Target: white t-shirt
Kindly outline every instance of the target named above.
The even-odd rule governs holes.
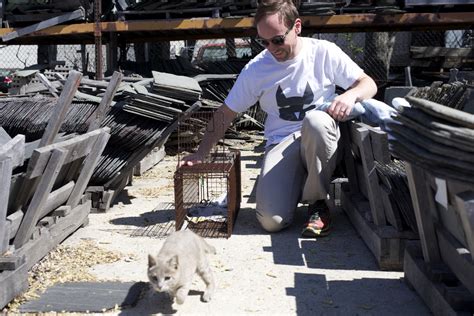
[[[282,62],[277,61],[268,50],[264,50],[250,61],[243,69],[233,87],[225,100],[225,104],[232,110],[236,112],[242,112],[246,110],[258,101],[262,109],[268,114],[265,124],[265,136],[267,140],[267,145],[278,143],[287,136],[301,129],[303,119],[307,111],[314,109],[314,107],[334,98],[336,84],[346,90],[363,74],[363,70],[354,62],[335,44],[324,40],[302,37],[303,44],[301,50],[295,58]]]

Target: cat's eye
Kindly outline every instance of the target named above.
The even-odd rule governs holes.
[[[158,280],[158,278],[156,276],[152,276],[151,278],[153,282],[159,281]]]
[[[168,281],[172,278],[168,276],[163,279],[166,281]]]

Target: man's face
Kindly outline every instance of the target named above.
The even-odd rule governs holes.
[[[258,23],[257,26],[258,37],[259,36],[264,45],[277,61],[282,62],[294,58],[296,54],[296,48],[298,39],[297,30],[300,24],[299,19],[294,23],[293,27],[288,28],[278,14],[264,16]],[[284,41],[281,41],[282,37]]]

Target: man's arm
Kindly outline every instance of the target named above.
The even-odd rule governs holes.
[[[373,79],[364,73],[347,91],[340,95],[336,97],[327,111],[334,119],[339,121],[343,120],[350,114],[355,103],[367,99],[371,98],[375,95],[377,91],[377,87]]]
[[[222,138],[223,138],[226,131],[233,121],[237,115],[237,113],[233,111],[225,104],[224,104],[218,108],[209,122],[204,135],[201,141],[197,152],[186,157],[184,157],[180,163],[180,165],[186,164],[192,166],[193,164],[202,162],[207,155],[208,155],[215,144]]]

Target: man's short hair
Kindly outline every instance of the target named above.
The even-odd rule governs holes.
[[[263,17],[277,13],[284,22],[287,27],[290,28],[292,27],[296,19],[299,18],[299,14],[298,10],[299,4],[299,0],[291,1],[293,0],[259,0],[256,12],[254,19],[254,27],[261,21]]]

